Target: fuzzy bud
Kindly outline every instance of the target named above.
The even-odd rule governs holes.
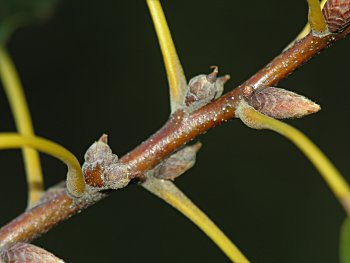
[[[223,92],[224,85],[230,78],[229,74],[222,77],[217,78],[218,71],[218,67],[213,66],[213,72],[207,75],[203,74],[197,76],[191,79],[187,87],[187,92],[185,98],[185,104],[189,111],[192,112],[200,108],[209,103],[215,99],[219,98]]]
[[[268,87],[252,93],[247,99],[248,104],[263,114],[273,118],[279,119],[292,118],[299,118],[316,112],[320,110],[320,106],[303,96],[287,90],[274,87]]]
[[[86,184],[90,191],[97,191],[109,189],[117,189],[125,187],[130,181],[128,174],[128,169],[126,165],[118,162],[118,156],[112,153],[112,151],[107,143],[107,136],[103,135],[97,142],[93,143],[87,151],[85,155],[85,162],[82,168],[85,179]]]
[[[350,24],[350,0],[328,0],[325,5],[323,9],[323,13],[328,27],[329,31],[333,32],[341,31]]]
[[[171,155],[171,156],[159,165],[154,169],[154,177],[160,179],[173,180],[184,173],[188,170],[194,166],[196,159],[196,154],[200,149],[202,144],[198,142],[195,145],[187,146]]]
[[[13,263],[27,263],[25,262],[38,263],[42,262],[51,263],[64,263],[64,261],[58,258],[51,253],[41,248],[31,244],[26,243],[18,242],[2,250],[0,254],[0,262]]]

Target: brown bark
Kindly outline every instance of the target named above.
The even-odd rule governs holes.
[[[347,27],[343,32],[329,35],[322,37],[318,37],[311,34],[296,43],[290,48],[283,52],[248,80],[235,89],[213,102],[188,115],[181,111],[175,112],[168,121],[160,130],[139,146],[120,159],[121,162],[127,165],[131,173],[131,178],[135,179],[143,177],[143,173],[152,168],[182,146],[208,130],[235,117],[235,110],[240,99],[240,97],[244,95],[245,87],[249,86],[256,90],[269,86],[275,85],[321,51],[343,37],[350,33],[350,27]],[[97,193],[91,196],[81,198],[78,200],[74,200],[69,196],[64,188],[54,188],[47,192],[42,203],[22,214],[0,229],[0,247],[7,246],[17,242],[26,242],[30,241],[49,230],[62,221],[70,217],[83,209],[97,202],[107,195]]]

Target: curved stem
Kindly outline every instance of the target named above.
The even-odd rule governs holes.
[[[149,176],[146,181],[142,185],[143,187],[163,200],[175,208],[188,218],[204,232],[233,262],[240,263],[248,263],[248,260],[242,253],[214,223],[207,215],[203,212],[179,189],[171,182],[167,180],[160,180]]]
[[[79,197],[84,193],[85,189],[85,183],[80,164],[76,157],[73,154],[63,147],[55,143],[43,138],[37,137],[30,137],[19,135],[15,133],[0,133],[0,149],[7,149],[20,148],[25,146],[30,147],[43,152],[52,156],[60,160],[66,164],[68,168],[67,181],[67,187],[70,193],[75,196]]]
[[[35,135],[30,114],[23,89],[14,65],[5,47],[0,45],[0,74],[3,84],[15,121],[18,130],[22,135],[29,136]],[[24,148],[22,151],[24,159],[28,186],[28,205],[30,206],[38,200],[43,192],[44,188],[43,178],[41,165],[39,155],[37,151],[33,149]]]
[[[346,212],[350,215],[350,187],[338,170],[319,148],[306,136],[301,132],[295,128],[287,124],[275,119],[269,117],[260,113],[246,103],[242,101],[239,107],[239,116],[244,123],[251,128],[260,129],[268,129],[277,132],[291,141],[296,145],[311,162],[315,167],[329,186],[331,190],[343,206]]]

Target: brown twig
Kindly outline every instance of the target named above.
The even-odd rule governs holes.
[[[269,86],[275,85],[321,51],[336,41],[344,37],[350,33],[350,27],[348,27],[340,33],[332,34],[320,38],[311,34],[298,42],[278,56],[261,70],[240,86],[213,102],[188,115],[180,110],[174,113],[166,124],[155,134],[139,146],[120,159],[121,162],[127,165],[130,172],[130,177],[134,179],[141,179],[146,171],[154,167],[173,152],[209,129],[229,120],[235,117],[235,110],[240,99],[248,86],[256,90]],[[101,200],[106,194],[95,193],[95,194],[75,200],[67,194],[64,188],[49,190],[46,195],[47,198],[40,204],[24,213],[0,229],[0,248],[18,242],[24,242],[32,240],[41,234],[46,232],[59,223],[75,214],[85,208]]]
[[[296,43],[289,49],[285,51],[274,59],[274,60],[237,88],[226,94],[217,100],[205,106],[188,116],[179,111],[174,113],[169,121],[155,134],[146,141],[122,158],[120,161],[128,165],[131,171],[132,177],[137,177],[145,171],[152,168],[157,164],[165,157],[169,155],[174,151],[199,135],[214,127],[235,117],[235,110],[240,99],[245,91],[245,87],[251,87],[256,90],[266,87],[275,85],[321,51],[350,32],[349,28],[338,35],[332,34],[321,38],[311,34]]]

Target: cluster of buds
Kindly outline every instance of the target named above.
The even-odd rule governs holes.
[[[218,98],[222,95],[225,83],[230,79],[230,75],[226,75],[222,77],[217,77],[218,73],[218,66],[212,66],[213,72],[207,75],[206,74],[202,74],[192,78],[189,82],[187,87],[187,91],[185,97],[184,106],[188,112],[192,112],[204,106],[214,100]]]
[[[113,154],[107,143],[107,136],[103,135],[100,139],[92,144],[86,152],[85,157],[85,162],[82,167],[86,185],[87,191],[91,193],[109,189],[119,189],[125,187],[131,180],[128,175],[128,168],[126,164],[119,163],[117,155]],[[183,148],[173,154],[149,172],[148,174],[151,174],[158,179],[169,180],[173,180],[188,170],[195,164],[196,158],[196,154],[201,147],[201,143],[197,143]]]
[[[85,154],[85,162],[82,168],[85,179],[87,190],[91,192],[109,189],[119,189],[125,187],[130,181],[128,174],[128,167],[124,164],[118,162],[118,156],[112,153],[111,149],[107,143],[107,135],[103,135],[98,141],[92,144]]]

